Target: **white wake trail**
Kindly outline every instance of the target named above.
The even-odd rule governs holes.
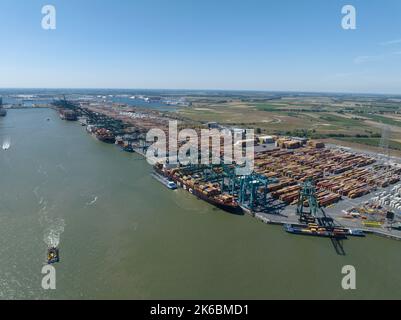
[[[2,144],[2,148],[3,150],[7,150],[10,149],[11,145],[11,140],[8,136],[7,139],[6,137]]]
[[[95,196],[93,200],[85,204],[88,206],[90,206],[96,203],[98,199],[98,196]]]
[[[61,236],[65,229],[66,224],[64,218],[56,217],[51,213],[56,211],[55,205],[49,206],[48,202],[45,197],[40,194],[40,189],[38,185],[33,191],[38,200],[39,208],[38,212],[40,225],[45,228],[43,239],[48,247],[58,247],[60,243]]]
[[[44,236],[44,241],[48,246],[49,247],[58,247],[60,243],[60,238],[65,229],[65,223],[64,219],[58,218],[60,219],[55,219],[51,224],[45,231]]]

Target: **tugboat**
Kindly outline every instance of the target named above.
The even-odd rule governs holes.
[[[47,259],[47,263],[50,264],[54,264],[59,262],[60,261],[59,250],[58,248],[52,247],[48,249]]]

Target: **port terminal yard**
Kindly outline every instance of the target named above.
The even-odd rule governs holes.
[[[206,195],[217,198],[222,208],[238,203],[243,211],[268,224],[283,225],[300,225],[297,204],[303,183],[311,179],[316,185],[316,197],[318,206],[324,208],[326,213],[337,225],[350,228],[357,228],[366,232],[401,240],[401,230],[393,227],[401,221],[399,211],[393,209],[394,213],[391,219],[385,214],[392,210],[388,204],[375,205],[372,201],[378,194],[391,191],[400,181],[401,167],[401,159],[393,158],[391,164],[387,163],[377,154],[330,145],[326,146],[319,142],[289,137],[274,137],[263,143],[256,143],[255,172],[248,178],[233,176],[233,168],[228,166],[212,167],[180,167],[173,174],[177,173],[191,183],[204,185],[202,190]],[[74,105],[64,100],[55,105],[64,119],[72,121],[76,118],[86,118],[81,124],[96,126],[102,141],[107,138],[107,142],[116,141],[117,136],[131,135],[130,141],[132,150],[142,155],[146,153],[146,144],[143,139],[147,129],[156,126],[162,126],[167,129],[168,118],[155,112],[139,112],[134,110],[104,109],[99,106]],[[76,111],[76,116],[71,112],[66,110]],[[159,181],[165,181],[159,177]]]

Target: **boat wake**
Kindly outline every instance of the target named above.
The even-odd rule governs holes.
[[[46,172],[41,165],[40,165],[37,171],[38,173],[44,175],[45,177],[49,177],[48,176],[47,170]]]
[[[59,217],[55,217],[52,213],[56,211],[55,205],[49,206],[48,202],[44,196],[39,196],[39,187],[34,188],[34,193],[38,200],[39,209],[38,213],[39,217],[39,222],[42,227],[44,227],[44,233],[43,240],[49,248],[59,247],[61,236],[65,229],[66,224],[64,219]]]
[[[6,151],[6,150],[10,149],[11,145],[11,140],[8,138],[7,138],[3,141],[2,148],[2,149]]]
[[[60,169],[62,172],[66,173],[67,171],[65,167],[61,164],[58,164],[56,167]]]
[[[65,229],[65,223],[64,219],[56,219],[45,231],[43,240],[47,245],[48,247],[55,248],[59,246],[60,242],[60,238]]]
[[[93,200],[85,204],[88,206],[91,206],[97,202],[98,198],[96,195]]]

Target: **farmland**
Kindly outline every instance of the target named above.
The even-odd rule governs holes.
[[[313,94],[275,93],[267,94],[250,92],[212,96],[193,96],[187,97],[191,102],[191,107],[181,108],[178,112],[180,117],[203,124],[211,121],[221,123],[222,125],[253,128],[264,134],[284,134],[301,136],[318,139],[330,139],[340,144],[345,144],[349,143],[372,148],[379,146],[384,124],[390,132],[389,141],[389,148],[397,154],[401,154],[401,100],[398,96],[347,95]]]

